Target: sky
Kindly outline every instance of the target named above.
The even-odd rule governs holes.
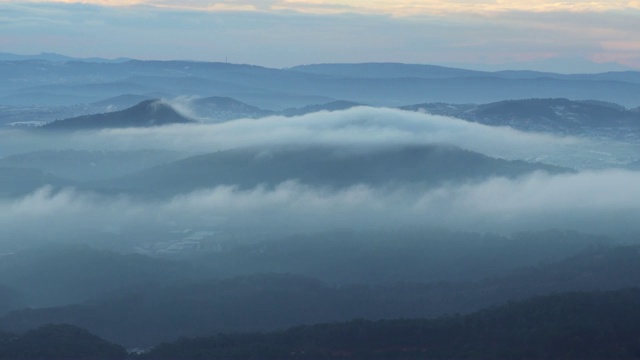
[[[518,0],[473,1],[469,0],[205,0],[77,0],[51,1],[0,0],[0,52],[27,54],[54,52],[77,57],[157,59],[182,59],[244,63],[281,68],[303,64],[337,62],[395,62],[450,65],[480,69],[516,68],[565,72],[592,72],[601,70],[640,69],[640,1]]]

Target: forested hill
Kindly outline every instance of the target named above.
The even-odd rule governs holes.
[[[50,130],[63,130],[67,131],[84,130],[94,130],[112,128],[145,127],[158,126],[172,124],[190,123],[194,121],[177,112],[174,108],[160,100],[146,100],[130,108],[119,111],[100,114],[86,115],[68,119],[54,121],[43,126],[39,129]]]
[[[144,359],[163,360],[178,359],[390,359],[640,359],[640,289],[629,289],[614,292],[572,293],[532,299],[482,311],[466,316],[457,316],[428,320],[409,319],[376,321],[356,320],[348,322],[297,327],[285,331],[263,334],[220,335],[207,338],[183,339],[174,343],[161,345],[145,355]]]
[[[127,352],[121,346],[107,342],[83,329],[68,325],[48,325],[22,334],[0,333],[0,360],[38,359],[57,360],[113,360],[127,358]]]

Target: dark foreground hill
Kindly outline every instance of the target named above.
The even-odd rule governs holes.
[[[614,248],[610,249],[596,249],[560,262],[514,272],[510,275],[476,282],[437,282],[431,283],[359,284],[332,286],[314,279],[294,275],[274,274],[243,276],[225,280],[204,280],[157,286],[143,286],[135,290],[78,305],[52,308],[16,311],[0,319],[0,329],[8,331],[23,331],[50,323],[68,323],[82,327],[110,341],[131,347],[150,346],[163,341],[171,341],[183,336],[201,336],[223,332],[275,330],[295,325],[356,319],[428,318],[457,313],[469,313],[483,308],[533,296],[575,291],[616,290],[640,286],[640,254],[637,248]]]
[[[207,337],[183,338],[172,343],[161,343],[142,355],[128,354],[122,347],[105,341],[81,328],[69,325],[47,325],[22,334],[0,333],[0,359],[148,359],[152,360],[205,359],[467,359],[640,359],[640,288],[631,288],[610,292],[574,292],[534,298],[487,309],[463,316],[452,316],[429,319],[365,320],[361,319],[338,323],[325,323],[301,326],[270,333],[223,333]]]
[[[466,316],[457,316],[428,320],[411,319],[374,321],[356,320],[350,322],[297,327],[285,331],[263,334],[225,334],[207,338],[183,339],[171,344],[162,344],[142,357],[148,359],[331,359],[544,359],[640,359],[640,344],[637,340],[640,336],[640,289],[635,288],[613,292],[572,293],[536,298],[482,311]]]
[[[94,130],[112,128],[147,127],[173,124],[190,123],[194,121],[179,113],[169,105],[160,100],[146,100],[130,108],[119,111],[100,114],[86,115],[68,119],[58,120],[44,125],[39,129],[48,130],[65,130],[69,131],[80,130]]]
[[[124,348],[107,342],[84,330],[70,325],[48,325],[19,335],[8,333],[0,333],[0,359],[5,360],[39,359],[64,360],[114,360],[127,358],[127,353]]]
[[[83,329],[68,325],[47,325],[22,334],[0,333],[0,359],[115,359],[134,358],[158,360],[201,359],[426,359],[640,359],[640,289],[631,288],[612,292],[594,292],[568,293],[530,299],[484,310],[464,316],[451,316],[432,319],[362,320],[301,326],[270,333],[227,333],[207,337],[183,338],[172,343],[161,343],[142,355],[128,355],[122,347],[105,341]]]

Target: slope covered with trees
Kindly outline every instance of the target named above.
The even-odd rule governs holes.
[[[160,345],[144,356],[145,359],[324,359],[423,359],[427,358],[446,359],[640,359],[640,346],[637,340],[640,335],[640,290],[636,288],[614,292],[572,293],[536,298],[478,312],[470,315],[448,317],[431,320],[388,320],[376,321],[356,320],[348,322],[298,327],[274,333],[228,334],[205,338],[183,339],[174,343]]]

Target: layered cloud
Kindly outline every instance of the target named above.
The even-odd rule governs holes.
[[[530,160],[564,166],[575,165],[580,167],[615,162],[618,154],[584,140],[521,132],[510,128],[497,128],[441,116],[384,108],[359,107],[344,111],[314,113],[299,117],[287,118],[277,116],[259,119],[245,119],[216,124],[179,125],[150,128],[137,128],[106,130],[95,132],[79,132],[67,134],[22,132],[17,131],[0,133],[0,156],[29,151],[50,149],[115,150],[167,149],[190,153],[204,153],[241,147],[318,144],[356,146],[366,149],[374,149],[381,146],[405,144],[421,144],[452,145],[499,158]],[[616,149],[623,153],[633,149]]]
[[[290,180],[273,187],[240,188],[233,185],[214,187],[159,200],[152,200],[123,195],[104,195],[69,188],[61,190],[45,187],[21,198],[0,200],[0,237],[8,239],[49,239],[84,238],[82,234],[105,231],[135,234],[135,239],[126,241],[151,240],[155,234],[187,229],[203,229],[226,232],[273,233],[279,234],[349,227],[358,229],[433,226],[462,230],[500,232],[557,228],[606,233],[635,232],[640,230],[637,219],[640,214],[640,172],[617,170],[585,171],[559,174],[534,173],[515,179],[496,177],[474,182],[430,188],[415,184],[397,184],[393,187],[356,185],[338,190],[314,186]],[[416,144],[452,145],[494,156],[512,159],[541,160],[554,164],[588,167],[590,163],[602,164],[617,159],[615,144],[598,145],[584,140],[521,132],[508,128],[491,127],[451,118],[392,109],[358,107],[344,111],[316,113],[290,118],[276,116],[260,119],[244,119],[214,124],[201,124],[64,133],[10,131],[0,133],[0,155],[46,149],[122,150],[155,149],[177,150],[187,153],[205,153],[234,148],[258,146],[267,149],[278,146],[319,144],[372,152],[389,146]],[[637,154],[637,150],[625,148],[622,155]]]
[[[241,234],[283,234],[329,230],[337,228],[372,229],[410,227],[441,227],[469,231],[504,232],[557,228],[615,235],[640,231],[637,219],[640,214],[640,173],[623,171],[601,171],[559,175],[536,173],[517,179],[494,178],[483,182],[428,190],[413,187],[379,188],[356,186],[338,191],[316,188],[294,182],[285,182],[272,189],[260,187],[248,190],[240,190],[232,186],[223,186],[182,195],[166,201],[144,201],[123,197],[116,198],[68,190],[56,192],[47,187],[21,199],[0,202],[0,223],[4,239],[12,239],[11,234],[21,234],[26,239],[42,237],[44,231],[49,239],[74,238],[74,233],[89,229],[135,233],[136,237],[126,241],[147,241],[145,233],[187,229],[202,229]]]
[[[314,186],[289,180],[272,187],[259,186],[247,189],[231,185],[205,189],[159,200],[141,199],[133,196],[98,194],[69,188],[61,190],[45,187],[21,198],[0,200],[0,238],[34,241],[87,238],[93,233],[120,233],[124,242],[153,241],[157,237],[186,229],[251,234],[283,234],[320,231],[346,227],[360,229],[431,226],[473,231],[504,232],[558,228],[611,234],[640,231],[637,219],[640,214],[640,172],[617,170],[584,170],[580,172],[554,175],[537,172],[513,179],[495,177],[473,182],[429,188],[419,184],[387,186],[355,185],[338,190]],[[182,151],[188,153],[204,153],[240,147],[320,144],[371,152],[387,146],[418,144],[453,145],[503,158],[543,160],[561,165],[583,165],[589,162],[606,162],[616,157],[614,145],[601,146],[582,140],[524,133],[508,128],[489,127],[456,119],[398,110],[359,107],[344,111],[316,113],[294,118],[273,117],[256,120],[246,119],[217,124],[201,124],[60,134],[40,132],[0,132],[0,154],[47,149],[127,150],[156,148]]]

